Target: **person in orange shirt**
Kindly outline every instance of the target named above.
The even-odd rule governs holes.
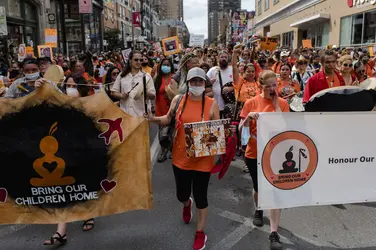
[[[288,62],[288,60],[289,52],[287,51],[282,51],[280,54],[280,60],[279,60],[273,65],[272,70],[273,71],[277,74],[280,74],[280,71],[282,63],[284,63]]]
[[[215,100],[205,95],[205,86],[206,76],[205,71],[200,68],[196,67],[189,70],[187,77],[187,87],[186,93],[182,96],[178,95],[172,100],[170,108],[166,116],[158,117],[149,117],[149,120],[160,125],[169,125],[171,120],[174,116],[173,111],[178,104],[178,108],[176,114],[177,133],[173,143],[172,162],[176,185],[177,198],[184,205],[183,210],[183,221],[188,225],[192,219],[192,209],[193,201],[191,197],[191,190],[193,190],[193,195],[197,210],[197,227],[193,249],[196,250],[204,249],[207,238],[204,229],[208,212],[208,205],[207,194],[210,176],[210,172],[214,165],[214,156],[192,157],[187,157],[184,124],[203,121],[216,120],[220,119],[219,108]]]
[[[258,200],[257,161],[257,124],[258,114],[262,112],[289,112],[289,105],[287,101],[277,96],[277,78],[274,72],[267,70],[259,76],[259,82],[262,87],[262,93],[251,99],[246,102],[242,110],[241,115],[240,129],[242,128],[250,130],[250,136],[245,154],[247,166],[249,169],[253,184],[254,193],[253,197],[257,207]],[[280,238],[277,232],[279,225],[281,210],[279,209],[270,210],[270,224],[271,234],[269,235],[270,245],[270,249],[282,249]],[[253,224],[256,226],[263,226],[263,210],[256,210],[253,220]]]
[[[362,62],[366,71],[366,75],[369,77],[373,77],[373,76],[375,72],[374,65],[375,67],[375,62],[376,56],[375,58],[371,60],[369,54],[367,53],[363,53],[358,60]]]
[[[281,66],[280,77],[278,80],[278,91],[277,89],[278,96],[288,101],[294,96],[300,92],[301,90],[299,83],[293,80],[292,81],[291,74],[292,66],[288,63],[282,63]]]
[[[256,69],[255,65],[251,63],[245,64],[244,71],[244,75],[242,76],[239,75],[239,70],[237,66],[239,56],[241,52],[241,48],[235,46],[233,53],[232,60],[233,82],[233,87],[235,91],[235,97],[237,102],[238,110],[242,110],[241,109],[246,101],[254,97],[260,93],[260,87],[257,81],[256,73]],[[238,119],[238,114],[236,114],[235,119]]]

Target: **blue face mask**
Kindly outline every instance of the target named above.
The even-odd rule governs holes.
[[[170,66],[162,65],[161,69],[164,74],[169,74],[171,71],[171,67]]]

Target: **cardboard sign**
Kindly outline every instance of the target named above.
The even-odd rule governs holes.
[[[189,46],[194,47],[203,47],[204,45],[205,36],[202,34],[190,34],[190,39]]]
[[[162,52],[162,48],[160,42],[157,42],[153,44],[154,48],[154,50],[158,52]]]
[[[312,48],[312,43],[311,39],[307,39],[309,40],[302,40],[303,48]]]
[[[57,46],[57,29],[45,29],[45,45],[49,46],[53,48],[56,48]]]
[[[277,49],[278,43],[278,39],[276,38],[265,37],[261,37],[260,40],[260,49],[263,50],[267,50],[272,51]]]
[[[82,98],[73,98],[57,92],[51,84],[45,84],[41,87],[23,98],[13,99],[0,98],[0,158],[10,164],[1,168],[0,181],[0,213],[7,215],[0,217],[0,224],[55,224],[59,222],[68,222],[142,209],[152,209],[152,203],[149,130],[148,122],[143,117],[132,117],[125,113],[112,103],[105,92]]]
[[[122,55],[124,63],[127,64],[128,60],[129,60],[129,56],[132,50],[131,48],[123,50],[122,51]]]
[[[18,62],[23,62],[23,61],[26,57],[26,48],[25,44],[20,44],[18,50]]]
[[[221,155],[226,153],[226,137],[229,135],[230,119],[220,120],[192,123],[184,124],[184,129],[186,137],[186,151],[188,157],[201,157],[215,155]]]
[[[164,55],[167,56],[180,53],[181,49],[180,44],[179,46],[179,41],[177,36],[172,37],[166,38],[162,40],[162,44]]]
[[[33,47],[29,46],[27,46],[26,49],[26,57],[34,57],[34,51]]]
[[[43,45],[39,45],[37,46],[38,50],[38,57],[48,57],[52,59],[52,55],[53,55],[51,46]]]

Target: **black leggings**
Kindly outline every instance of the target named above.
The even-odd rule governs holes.
[[[188,201],[191,195],[192,185],[193,187],[193,194],[194,200],[196,204],[196,208],[200,209],[204,209],[208,207],[207,193],[210,176],[210,172],[203,172],[191,170],[183,170],[173,165],[173,169],[175,178],[177,199],[181,202],[185,202]]]
[[[253,187],[256,193],[258,193],[258,185],[257,168],[257,159],[244,158],[248,169],[250,173],[251,179],[252,177]]]

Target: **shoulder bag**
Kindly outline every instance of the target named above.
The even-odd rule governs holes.
[[[173,113],[171,119],[170,124],[166,126],[160,126],[159,131],[159,142],[162,147],[169,150],[172,150],[173,143],[175,131],[176,115],[176,113],[182,99],[183,95],[179,95],[179,97],[175,106],[173,110]]]

